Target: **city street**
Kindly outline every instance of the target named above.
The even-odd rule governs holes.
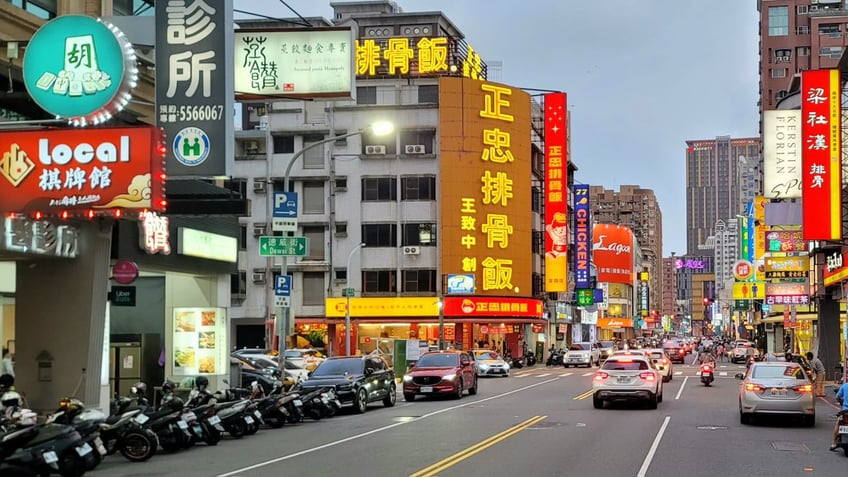
[[[307,421],[277,430],[263,429],[256,435],[237,440],[228,438],[212,449],[203,445],[175,454],[158,454],[147,463],[134,464],[114,455],[88,475],[105,476],[179,475],[184,476],[277,476],[284,468],[286,475],[336,475],[422,476],[516,475],[561,476],[567,475],[666,476],[697,473],[698,469],[717,475],[844,475],[848,459],[841,453],[828,452],[836,407],[820,398],[815,428],[806,428],[790,419],[759,419],[752,427],[739,424],[735,373],[743,371],[745,366],[719,363],[715,382],[708,389],[699,382],[690,354],[685,365],[676,365],[674,379],[664,386],[664,400],[655,411],[636,405],[607,405],[606,409],[594,410],[591,400],[591,369],[536,366],[513,371],[511,378],[481,378],[478,395],[454,399],[418,399],[410,404],[399,398],[396,407],[388,409],[373,403],[365,415],[357,415],[346,409],[340,416],[320,421]]]

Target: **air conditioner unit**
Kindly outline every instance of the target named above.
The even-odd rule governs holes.
[[[819,3],[819,0],[811,0],[811,4],[815,4]]]
[[[258,152],[259,148],[257,141],[250,141],[246,143],[245,149],[248,154],[255,154]]]
[[[253,191],[256,193],[260,193],[264,194],[266,191],[266,182],[262,179],[254,179],[253,184]]]
[[[365,148],[365,155],[386,155],[386,147],[383,145],[367,145]]]
[[[424,154],[425,152],[425,146],[423,145],[406,145],[405,148],[405,153],[408,154]]]
[[[784,56],[779,58],[781,61],[788,62],[790,61],[790,57],[788,56]]]
[[[266,235],[267,228],[267,224],[265,223],[254,223],[253,226],[253,233],[254,237],[259,237],[265,235]]]
[[[403,250],[404,255],[419,255],[420,253],[420,247],[418,246],[405,246],[404,245]]]
[[[257,284],[264,284],[266,281],[266,276],[265,269],[254,269],[252,276],[252,281]]]

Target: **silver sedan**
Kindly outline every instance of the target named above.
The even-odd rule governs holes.
[[[767,414],[795,415],[801,416],[805,425],[811,427],[815,425],[815,398],[812,385],[801,366],[796,363],[778,362],[756,362],[751,365],[746,374],[736,374],[737,378],[742,380],[739,387],[739,403],[740,423],[745,424],[750,423],[754,415]]]

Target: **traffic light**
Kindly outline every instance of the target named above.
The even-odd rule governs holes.
[[[708,297],[705,297],[703,300],[704,307],[705,306],[707,306],[711,305],[712,301],[712,299]]]

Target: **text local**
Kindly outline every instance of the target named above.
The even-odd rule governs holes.
[[[117,146],[110,142],[102,142],[95,147],[88,143],[79,143],[72,149],[70,145],[61,143],[51,147],[48,138],[39,139],[39,151],[38,158],[40,163],[44,165],[66,165],[73,160],[81,164],[88,164],[95,159],[103,163],[130,162],[130,136],[121,136]]]

